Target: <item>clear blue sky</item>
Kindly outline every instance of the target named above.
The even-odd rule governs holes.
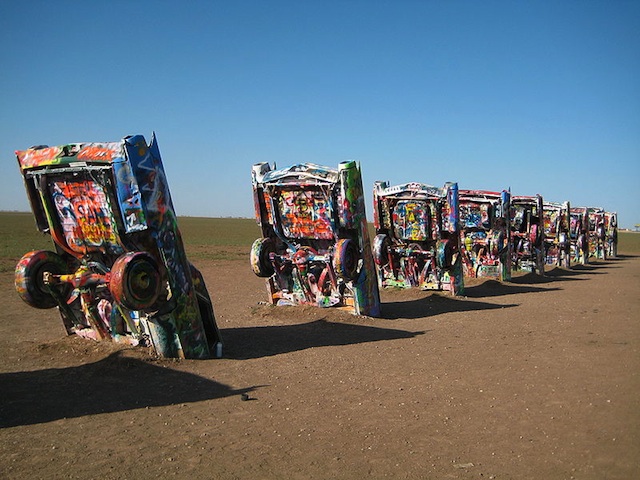
[[[115,141],[129,134],[157,135],[178,215],[212,216],[253,216],[250,171],[253,162],[276,162],[278,167],[307,162],[335,166],[345,158],[361,161],[369,213],[373,181],[387,180],[394,184],[415,181],[439,186],[446,181],[458,181],[460,188],[498,190],[510,187],[515,195],[543,194],[545,199],[618,211],[622,227],[640,223],[640,1],[489,1],[378,1],[374,0],[314,1],[17,1],[0,1],[0,210],[29,210],[13,151],[37,144],[53,145],[87,141]]]

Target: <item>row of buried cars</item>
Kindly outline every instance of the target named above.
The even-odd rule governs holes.
[[[333,168],[306,163],[280,169],[263,162],[251,167],[256,219],[262,233],[249,252],[252,271],[266,281],[269,303],[277,305],[311,305],[346,309],[358,315],[381,316],[380,288],[394,287],[449,291],[453,295],[464,294],[464,277],[488,277],[509,281],[513,270],[544,274],[545,265],[571,266],[571,262],[587,263],[589,257],[604,258],[617,255],[617,215],[594,208],[572,208],[567,204],[544,203],[541,196],[512,196],[509,191],[495,192],[459,189],[457,183],[447,183],[441,188],[415,182],[394,186],[380,180],[373,185],[374,234],[368,227],[360,164],[348,160]],[[161,356],[189,358],[220,357],[223,343],[202,273],[187,260],[155,134],[149,144],[140,134],[109,143],[75,143],[55,147],[41,146],[15,152],[38,229],[50,235],[55,249],[27,252],[17,264],[14,283],[21,298],[35,308],[57,308],[67,333],[94,339],[150,346]]]

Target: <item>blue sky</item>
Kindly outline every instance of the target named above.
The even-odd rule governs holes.
[[[372,182],[385,179],[394,184],[415,181],[438,186],[454,180],[464,189],[509,189],[520,196],[541,193],[545,199],[618,211],[622,227],[640,224],[640,1],[407,1],[131,1],[0,1],[0,210],[29,210],[13,151],[37,144],[114,141],[130,134],[157,135],[178,214],[216,217],[253,215],[250,173],[253,162],[276,162],[278,167],[307,162],[333,166],[346,159],[360,160],[370,215]]]

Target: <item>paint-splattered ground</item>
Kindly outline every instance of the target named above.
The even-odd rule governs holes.
[[[243,261],[195,262],[204,273],[226,343],[226,359],[195,361],[158,360],[145,352],[65,337],[55,311],[37,311],[22,304],[13,290],[11,271],[0,275],[0,479],[75,478],[126,479],[163,478],[214,479],[403,478],[520,479],[640,479],[640,257],[628,256],[571,270],[553,269],[544,280],[527,275],[503,285],[489,280],[467,287],[466,298],[455,299],[421,292],[383,292],[384,319],[361,318],[333,310],[277,308],[257,304],[266,297],[262,280],[254,276]]]

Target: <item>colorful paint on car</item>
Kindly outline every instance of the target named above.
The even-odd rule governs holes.
[[[546,264],[569,268],[571,263],[570,223],[570,204],[568,201],[563,203],[548,202],[544,202],[543,210],[544,226],[545,260]]]
[[[607,256],[613,258],[617,257],[618,233],[618,229],[617,212],[605,212],[605,226],[606,236],[607,252]]]
[[[16,153],[38,229],[51,235],[56,251],[37,251],[26,254],[16,267],[15,286],[22,299],[35,308],[58,308],[67,333],[95,339],[153,346],[158,354],[166,357],[207,358],[221,354],[222,342],[202,275],[187,259],[155,135],[148,145],[143,136],[138,135],[107,143],[78,143],[52,147],[35,147]]]
[[[269,302],[276,305],[313,305],[348,309],[356,314],[377,317],[380,313],[380,300],[367,224],[361,174],[359,164],[353,160],[339,163],[338,169],[306,163],[278,170],[266,163],[253,165],[252,180],[256,219],[262,231],[262,238],[257,239],[252,246],[250,258],[253,273],[266,279]]]
[[[534,196],[511,196],[511,231],[512,253],[512,271],[524,271],[544,275],[544,233],[543,200],[542,196],[538,194]]]
[[[607,255],[607,239],[605,221],[605,213],[604,209],[596,207],[587,207],[588,223],[589,251],[589,256],[599,259],[606,259]]]
[[[570,210],[570,228],[571,256],[572,260],[581,264],[587,264],[589,260],[589,241],[588,228],[588,209],[585,207],[572,207]]]
[[[373,252],[378,274],[378,282],[380,287],[420,288],[426,290],[445,290],[460,296],[464,291],[464,284],[460,251],[460,233],[458,191],[457,183],[447,183],[441,188],[415,182],[390,187],[387,182],[379,181],[374,184],[373,198],[376,235],[373,244]]]
[[[512,245],[510,224],[511,194],[507,191],[498,192],[478,190],[459,190],[459,199],[461,242],[461,249],[464,275],[469,278],[484,277],[489,277],[508,282],[511,278]]]

